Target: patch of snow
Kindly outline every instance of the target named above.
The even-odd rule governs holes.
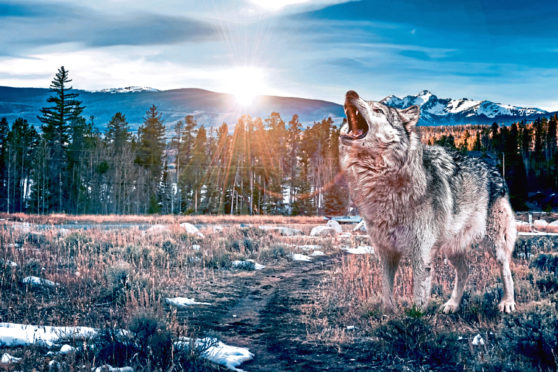
[[[295,247],[304,251],[314,250],[318,250],[324,248],[320,245],[295,245]]]
[[[325,253],[319,250],[314,250],[316,251],[312,252],[311,256],[314,257],[324,256],[325,254]]]
[[[27,276],[29,277],[25,277],[22,281],[23,284],[27,284],[33,286],[41,286],[54,287],[59,285],[59,284],[46,279],[41,278],[34,276]]]
[[[191,250],[199,251],[201,248],[201,246],[197,244],[193,244],[191,248],[193,249]]]
[[[547,225],[549,226],[553,226],[554,228],[554,226],[558,227],[558,220],[556,220],[551,222]]]
[[[518,235],[523,236],[558,236],[558,233],[539,232],[518,232]]]
[[[179,341],[174,343],[176,348],[189,348],[192,343],[194,347],[203,349],[201,355],[202,357],[212,362],[226,367],[235,371],[241,371],[243,370],[236,368],[246,361],[250,360],[255,356],[246,348],[228,345],[214,338],[209,338],[197,339],[193,341],[188,338],[184,337]]]
[[[348,326],[345,328],[350,331],[355,330],[356,328],[356,326],[352,325]]]
[[[341,234],[343,231],[341,226],[338,221],[333,220],[329,220],[326,225],[326,226],[334,229],[336,233]]]
[[[17,267],[18,265],[17,263],[13,262],[14,261],[0,259],[0,265],[1,265],[9,267]]]
[[[373,247],[369,246],[359,246],[356,248],[342,247],[341,249],[348,253],[353,254],[374,254],[375,252]]]
[[[34,345],[51,346],[58,342],[58,340],[68,338],[77,339],[86,339],[91,338],[97,335],[97,331],[89,327],[67,327],[45,326],[26,325],[13,323],[0,323],[0,345],[9,347]]]
[[[206,237],[199,231],[199,229],[192,224],[188,223],[181,223],[180,226],[181,228],[185,230],[185,231],[189,236],[193,236],[201,238],[202,238]]]
[[[484,339],[482,338],[480,334],[478,334],[474,336],[472,343],[473,346],[480,346],[485,345]]]
[[[258,227],[260,228],[259,229],[266,231],[275,231],[279,232],[282,236],[291,236],[302,235],[302,231],[297,229],[279,226],[274,226],[262,225]]]
[[[177,307],[186,307],[194,305],[212,305],[209,303],[203,302],[199,302],[193,299],[193,298],[180,297],[176,297],[174,298],[166,298],[166,302],[171,305],[173,305]]]
[[[322,237],[335,235],[336,233],[335,229],[332,228],[328,226],[315,226],[311,231],[310,236],[320,236]]]
[[[7,353],[4,353],[1,358],[0,361],[0,363],[7,364],[17,363],[22,359],[13,356]]]
[[[134,370],[133,368],[128,366],[124,367],[113,367],[107,364],[96,368],[94,371],[95,372],[134,372]]]
[[[292,257],[293,261],[311,262],[312,258],[306,255],[293,253],[291,257]]]
[[[159,90],[154,88],[149,87],[131,86],[126,86],[128,87],[108,88],[107,88],[95,91],[93,92],[102,93],[108,93],[112,94],[127,93],[150,92],[159,92]]]
[[[247,260],[236,260],[232,262],[232,267],[235,268],[247,270],[261,270],[265,268],[265,265],[258,264],[253,260],[249,259]]]

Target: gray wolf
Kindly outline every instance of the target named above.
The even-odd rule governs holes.
[[[504,290],[503,298],[498,307],[502,313],[515,311],[514,288],[510,267],[511,257],[517,235],[514,214],[509,202],[507,186],[499,171],[478,159],[471,158],[438,146],[429,146],[421,143],[416,128],[421,109],[415,105],[401,111],[373,101],[365,101],[353,90],[346,94],[345,109],[347,121],[340,130],[340,162],[348,181],[351,197],[364,220],[370,237],[381,259],[383,267],[382,302],[385,311],[394,311],[393,287],[394,277],[403,254],[411,255],[413,274],[413,296],[416,307],[425,308],[429,302],[431,287],[432,257],[436,254],[444,254],[455,269],[455,282],[451,297],[440,309],[446,313],[458,311],[468,274],[468,257],[477,252],[479,247],[488,249],[500,266]]]

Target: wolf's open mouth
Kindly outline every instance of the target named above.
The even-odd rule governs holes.
[[[345,104],[345,111],[347,116],[348,124],[349,129],[347,133],[342,134],[343,138],[352,140],[361,139],[365,137],[367,133],[369,128],[367,123],[364,117],[360,113],[358,109],[351,103],[347,101]]]

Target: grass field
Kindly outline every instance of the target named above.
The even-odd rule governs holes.
[[[426,312],[411,307],[412,277],[409,263],[404,260],[396,278],[397,313],[384,315],[379,308],[380,262],[374,254],[349,254],[346,249],[371,245],[363,232],[352,232],[353,225],[343,225],[343,233],[326,236],[309,236],[312,228],[325,222],[320,218],[225,216],[168,217],[118,216],[49,216],[3,215],[0,228],[0,322],[52,326],[88,326],[96,331],[87,337],[63,335],[51,343],[32,342],[17,346],[0,345],[0,351],[19,359],[0,363],[5,370],[90,370],[101,366],[130,367],[137,371],[221,370],[227,367],[212,362],[211,353],[219,342],[247,349],[254,355],[238,367],[248,371],[377,369],[386,370],[556,370],[558,359],[558,239],[553,236],[521,236],[517,244],[512,269],[516,286],[518,309],[514,315],[502,315],[496,312],[502,289],[497,265],[484,251],[475,252],[463,306],[457,314],[443,315],[437,309],[450,296],[454,272],[443,256],[435,259],[432,302]],[[103,224],[124,222],[150,226],[104,229]],[[193,232],[180,225],[186,222],[198,225],[200,233]],[[177,299],[198,302],[177,307],[170,299]],[[72,229],[55,226],[73,223],[87,227]],[[265,230],[259,227],[286,227],[294,230]],[[60,352],[61,345],[67,345],[68,352]],[[0,341],[6,329],[0,328]]]

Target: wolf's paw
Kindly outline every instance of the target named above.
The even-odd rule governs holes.
[[[451,300],[449,300],[440,308],[442,312],[446,314],[453,313],[457,312],[457,311],[459,308],[459,304]]]
[[[515,311],[515,302],[512,300],[503,300],[498,306],[499,311],[501,312],[510,313]]]

